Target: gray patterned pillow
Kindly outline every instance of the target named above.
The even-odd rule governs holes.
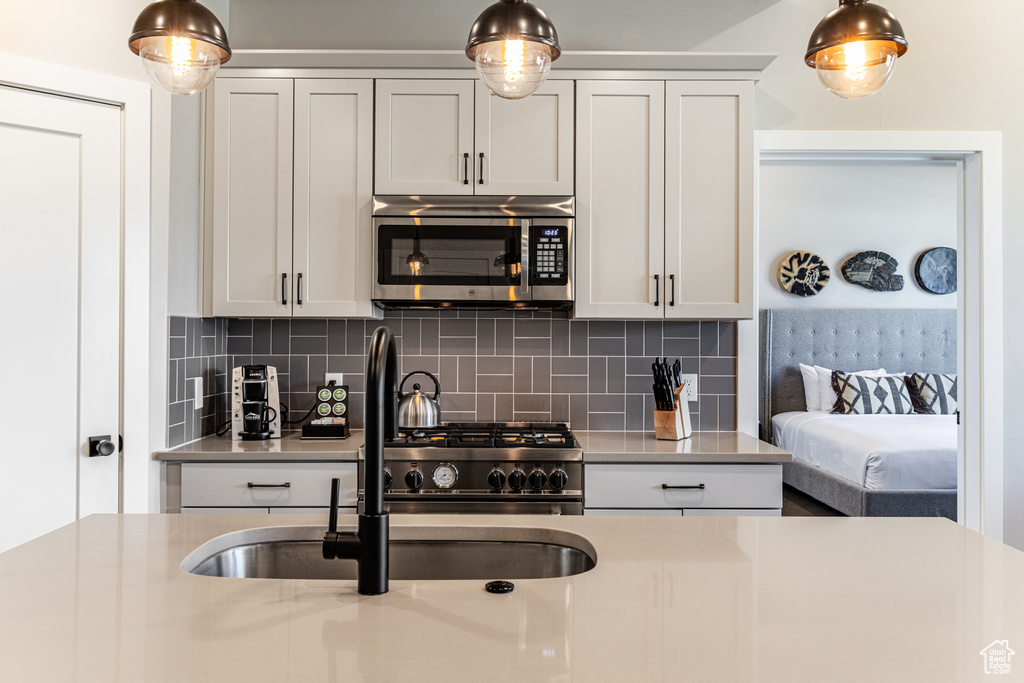
[[[915,412],[923,414],[954,414],[958,411],[957,398],[957,374],[930,374],[914,373],[907,378],[907,382]]]
[[[832,374],[832,384],[838,398],[831,413],[846,414],[911,414],[915,412],[905,380],[904,375],[885,375],[877,377],[868,377],[835,370]]]

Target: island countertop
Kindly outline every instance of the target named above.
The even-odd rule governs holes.
[[[981,651],[997,640],[1019,650],[1024,646],[1024,554],[943,519],[697,517],[393,516],[392,525],[490,525],[558,528],[586,537],[597,551],[597,567],[573,577],[515,581],[515,591],[502,596],[485,592],[482,581],[392,581],[386,596],[358,596],[354,581],[227,579],[191,575],[180,569],[182,560],[205,541],[233,530],[281,524],[269,515],[95,515],[0,555],[0,656],[6,680],[45,681],[616,681],[988,681]],[[288,524],[325,524],[320,516],[295,517]],[[1014,674],[1024,671],[1024,661],[1011,661]]]

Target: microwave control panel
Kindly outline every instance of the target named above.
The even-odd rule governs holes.
[[[529,279],[529,285],[552,286],[565,286],[568,282],[568,248],[568,230],[566,226],[530,226],[530,251],[531,263]]]

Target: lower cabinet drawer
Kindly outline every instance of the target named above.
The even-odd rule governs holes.
[[[264,507],[190,507],[181,509],[181,514],[267,514],[269,510]]]
[[[264,512],[271,507],[329,507],[331,478],[341,478],[340,506],[356,506],[358,463],[324,463],[183,463],[181,467],[181,507],[262,507]]]
[[[628,508],[677,509],[700,508],[740,509],[752,508],[782,509],[782,469],[780,464],[666,465],[584,464],[584,504],[586,508]]]
[[[270,514],[274,515],[285,514],[316,514],[323,515],[326,524],[329,510],[329,506],[324,507],[306,507],[270,508]],[[339,506],[338,511],[339,516],[350,515],[355,515],[357,512],[357,507]]]
[[[678,509],[615,509],[585,508],[583,514],[586,516],[680,516],[684,513]]]
[[[683,516],[781,516],[781,509],[737,509],[697,508],[695,509],[686,509],[682,510]]]

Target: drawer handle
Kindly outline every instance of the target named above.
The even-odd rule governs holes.
[[[247,485],[248,488],[288,488],[292,485],[289,481],[282,484],[257,484],[252,482],[248,482]]]
[[[706,485],[702,483],[697,485],[671,485],[662,483],[661,489],[695,489],[704,490]]]

